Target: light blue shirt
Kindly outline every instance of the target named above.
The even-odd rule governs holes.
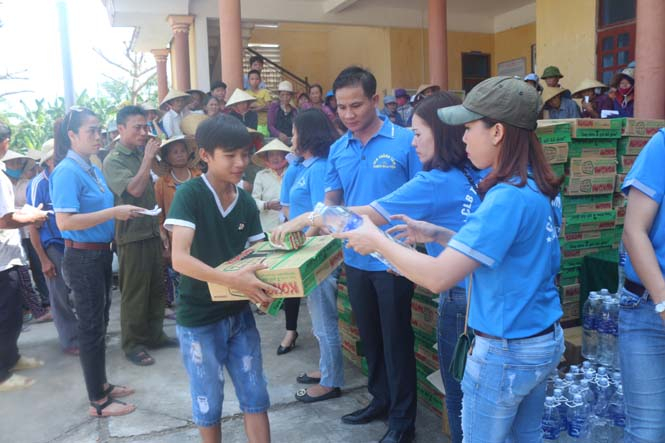
[[[302,159],[294,156],[293,154],[287,154],[287,160],[289,165],[282,179],[282,183],[280,193],[280,204],[286,207],[290,207],[290,190],[294,182],[302,167]],[[296,157],[292,159],[288,159],[290,155]],[[289,209],[289,218],[295,218],[291,215]]]
[[[53,208],[56,213],[91,213],[114,207],[114,198],[100,170],[75,152],[70,149],[66,157],[56,167],[50,177],[50,193],[52,197]],[[114,220],[112,219],[84,230],[62,231],[62,238],[78,242],[110,243],[114,235]]]
[[[369,140],[365,146],[348,131],[331,146],[326,172],[325,192],[343,190],[343,198],[345,206],[367,206],[375,200],[391,193],[415,176],[423,168],[415,152],[411,147],[413,135],[411,131],[394,124],[381,115],[382,125],[378,132]],[[386,270],[386,266],[370,256],[362,256],[350,248],[344,248],[345,262],[349,265],[365,271],[379,271]]]
[[[26,202],[31,205],[36,207],[41,204],[44,211],[53,211],[53,206],[51,200],[49,189],[49,174],[47,168],[31,180],[26,190]],[[40,241],[45,249],[52,244],[57,245],[63,249],[64,243],[62,235],[56,223],[55,216],[53,213],[49,213],[46,222],[43,223],[39,229]]]
[[[302,162],[296,170],[298,174],[295,174],[293,183],[288,189],[284,185],[284,180],[282,192],[288,193],[288,200],[290,207],[289,214],[291,219],[297,217],[306,212],[312,211],[318,202],[323,202],[325,197],[324,184],[324,179],[327,161],[325,158],[312,157]]]
[[[371,203],[373,208],[389,221],[391,215],[404,214],[416,220],[422,220],[458,232],[469,216],[480,204],[480,199],[470,182],[463,172],[456,168],[446,171],[436,169],[418,172],[415,177],[392,193]],[[443,251],[444,247],[438,243],[426,243],[426,248],[429,255],[435,257]],[[477,173],[468,168],[469,177],[477,183]],[[463,281],[458,284],[459,287],[466,287]]]
[[[555,278],[560,266],[560,254],[556,224],[556,214],[550,199],[539,191],[534,181],[530,178],[523,188],[506,183],[500,183],[491,188],[478,208],[447,245],[482,264],[474,272],[471,304],[468,324],[473,328],[491,335],[508,339],[528,337],[544,330],[558,320],[562,314]]]
[[[653,221],[649,235],[662,274],[665,275],[665,211],[663,204],[665,193],[665,128],[661,130],[653,136],[640,153],[623,183],[622,190],[627,195],[631,188],[636,188],[658,204],[658,210]],[[624,267],[626,278],[642,284],[632,264],[630,256],[628,256]]]

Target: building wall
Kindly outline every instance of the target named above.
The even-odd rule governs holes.
[[[597,0],[538,0],[536,4],[536,19],[538,25],[536,31],[538,76],[546,66],[555,65],[559,67],[564,77],[561,81],[562,85],[568,88],[573,88],[583,80],[587,78],[596,79],[596,32]]]
[[[449,78],[448,85],[450,90],[458,90],[462,89],[462,53],[471,52],[478,52],[490,55],[490,65],[494,67],[493,45],[493,34],[460,32],[448,32],[448,72]],[[492,67],[492,74],[496,71]]]
[[[499,63],[520,58],[525,58],[526,64],[526,73],[533,72],[534,68],[531,62],[531,45],[536,44],[536,22],[504,31],[494,34],[494,58],[492,62],[493,70],[494,75],[498,72],[498,65]]]

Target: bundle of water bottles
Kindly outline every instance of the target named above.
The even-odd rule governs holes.
[[[558,370],[554,371],[548,379],[547,395],[542,423],[544,442],[573,443],[613,443],[623,442],[623,433],[625,425],[625,408],[620,370],[611,370],[604,366],[597,366],[589,361],[584,361],[581,366],[571,365],[562,379]]]
[[[619,367],[618,334],[619,295],[610,293],[607,289],[602,289],[598,292],[591,290],[582,310],[583,335],[582,340],[582,356],[592,362],[596,362],[600,365],[615,367]]]

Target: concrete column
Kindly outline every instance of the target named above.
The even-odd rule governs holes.
[[[196,16],[194,28],[195,30],[195,56],[197,66],[196,73],[196,79],[195,83],[198,89],[205,91],[210,90],[210,70],[208,48],[208,40],[207,17],[203,15]]]
[[[636,58],[635,81],[635,118],[665,119],[665,35],[663,29],[663,23],[665,23],[665,3],[661,0],[638,0],[637,4],[636,31]]]
[[[446,0],[429,0],[428,15],[428,32],[430,83],[438,85],[444,90],[448,90],[448,67],[447,44],[447,19]]]
[[[189,34],[189,30],[195,18],[191,16],[184,16],[172,15],[168,17],[168,22],[171,26],[173,32],[174,60],[176,76],[176,83],[175,88],[181,91],[189,90],[191,86],[190,77]]]
[[[242,77],[242,55],[243,57],[241,26],[241,9],[240,0],[218,0],[218,4],[220,27],[220,43],[222,79],[228,86],[228,90],[231,92],[236,88],[242,88],[243,84]]]
[[[157,82],[158,90],[158,103],[167,95],[168,91],[167,69],[166,68],[167,59],[170,51],[167,49],[155,49],[151,51],[155,59],[156,65]]]

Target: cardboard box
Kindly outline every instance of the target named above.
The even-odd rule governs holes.
[[[647,137],[651,137],[661,128],[665,127],[665,120],[652,120],[633,118],[619,118],[621,119],[615,119],[621,121],[622,127],[622,134],[625,135]]]
[[[612,238],[612,234],[613,230],[603,230],[599,231],[593,231],[573,233],[566,233],[559,238],[566,242],[574,242],[590,240],[601,239],[603,238],[608,239]]]
[[[599,194],[601,195],[577,196],[562,196],[562,211],[564,216],[574,214],[579,214],[593,212],[601,212],[613,209],[612,208],[612,194]]]
[[[615,176],[617,171],[617,163],[616,158],[612,157],[608,158],[598,157],[570,158],[568,169],[570,177],[584,177]]]
[[[573,233],[595,231],[605,230],[609,230],[614,229],[615,225],[616,215],[613,220],[609,221],[599,222],[594,222],[582,223],[574,225],[566,225],[564,220],[560,235],[564,235],[568,233]]]
[[[615,210],[611,209],[606,211],[600,212],[594,212],[574,214],[568,215],[563,218],[564,223],[568,228],[572,225],[577,225],[581,224],[592,223],[605,222],[614,220],[616,215]],[[564,234],[572,232],[581,232],[579,231],[571,231],[565,230]]]
[[[308,294],[335,269],[343,262],[342,243],[330,236],[310,237],[302,248],[295,251],[285,251],[272,249],[268,242],[259,242],[244,251],[238,256],[219,265],[216,269],[225,272],[235,271],[249,265],[261,263],[266,264],[268,268],[257,272],[257,277],[266,282],[280,288],[282,292],[278,294],[271,294],[276,298],[303,297]],[[210,293],[213,301],[231,301],[248,300],[245,295],[230,288],[215,284],[209,282]]]
[[[582,363],[581,346],[583,332],[582,327],[579,326],[575,327],[564,329],[565,349],[564,355],[566,366]]]
[[[622,192],[623,181],[624,183],[626,176],[626,174],[624,173],[618,173],[615,182],[615,187],[614,192]]]
[[[567,142],[571,142],[571,126],[569,122],[560,120],[539,120],[537,129],[536,130],[536,135],[542,144],[551,144]]]
[[[568,156],[568,143],[562,142],[563,143],[543,144],[542,146],[547,162],[551,164],[566,163]]]
[[[621,136],[622,122],[618,119],[594,119],[589,118],[585,119],[562,119],[559,121],[571,123],[571,135],[573,139],[577,138],[584,139],[618,138]]]
[[[601,235],[596,238],[573,241],[560,240],[560,245],[564,253],[568,251],[585,250],[593,248],[610,248],[614,243],[614,237],[613,230],[608,230],[604,231],[596,231],[602,233],[606,233],[605,235]]]
[[[438,353],[430,346],[416,339],[414,347],[414,350],[416,361],[424,365],[432,371],[435,371],[439,369]]]
[[[619,192],[615,192],[613,195],[612,204],[614,209],[621,207],[625,207],[627,204],[627,198],[623,193]]]
[[[618,207],[616,210],[616,217],[615,224],[618,226],[623,226],[624,224],[625,217],[626,213],[626,206],[621,206],[623,207]]]
[[[650,139],[650,137],[639,137],[630,136],[626,137],[621,137],[618,142],[617,155],[638,155]]]
[[[628,173],[637,159],[637,156],[634,156],[622,155],[619,157],[619,161],[618,172],[621,173]]]
[[[616,175],[606,175],[602,176],[578,177],[566,177],[564,183],[564,195],[587,195],[604,194],[613,193],[615,186],[615,179]]]
[[[563,312],[563,316],[561,321],[565,321],[572,320],[580,318],[580,313],[579,300],[566,303],[562,305]]]
[[[569,157],[616,157],[617,153],[617,139],[574,139],[569,144],[569,148],[568,153]]]
[[[563,163],[559,164],[552,164],[550,165],[556,177],[562,177],[565,173],[565,165],[566,164]]]
[[[580,291],[580,284],[574,284],[572,285],[561,285],[559,292],[560,292],[560,296],[563,302],[564,303],[569,302],[575,300],[579,301]]]

